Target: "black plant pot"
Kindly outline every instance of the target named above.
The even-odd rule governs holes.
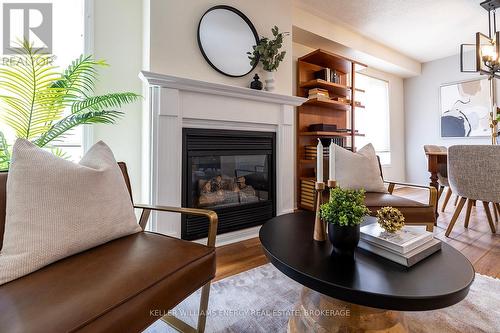
[[[347,259],[354,260],[354,252],[359,242],[360,236],[360,225],[352,226],[341,226],[332,223],[328,223],[328,235],[329,239],[333,246],[333,250],[332,255],[342,258]]]

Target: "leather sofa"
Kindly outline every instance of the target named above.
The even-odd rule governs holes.
[[[203,216],[209,218],[209,237],[207,246],[145,231],[118,239],[61,260],[23,277],[0,286],[0,332],[140,332],[160,318],[178,329],[203,332],[211,280],[215,277],[215,238],[217,226],[217,216],[213,211],[168,207],[158,207],[135,205],[142,210],[140,224],[143,230],[152,210],[164,211]],[[166,312],[202,286],[198,329],[193,328]],[[1,250],[5,221],[6,189],[7,173],[0,173],[0,246]],[[119,163],[130,191],[130,184],[125,164]]]

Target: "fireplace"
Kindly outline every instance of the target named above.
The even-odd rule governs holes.
[[[182,189],[182,203],[184,207],[208,209],[217,212],[219,219],[218,234],[224,233],[260,225],[276,215],[276,188],[275,181],[276,175],[275,132],[263,132],[184,128],[183,132]],[[181,239],[191,240],[206,237],[208,232],[208,221],[200,217],[183,217],[181,224]]]

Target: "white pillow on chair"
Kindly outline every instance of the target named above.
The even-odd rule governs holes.
[[[58,260],[118,238],[141,231],[136,219],[130,197],[122,174],[112,152],[106,144],[99,142],[92,147],[78,164],[57,157],[26,140],[19,139],[15,142],[7,183],[6,202],[6,216],[3,246],[0,252],[0,285],[30,273]]]
[[[336,145],[334,150],[335,152],[335,176],[337,183],[337,185],[343,188],[356,190],[363,189],[367,192],[376,192],[387,193],[380,171],[378,159],[372,144],[368,144],[355,153]]]

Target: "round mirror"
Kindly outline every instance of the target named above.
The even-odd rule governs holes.
[[[233,77],[241,77],[251,72],[256,67],[251,65],[247,53],[252,51],[252,46],[256,45],[258,41],[258,36],[255,28],[251,22],[245,15],[235,8],[228,6],[221,5],[210,8],[203,16],[200,21],[198,28],[198,43],[203,56],[212,67],[219,72],[225,75]]]

